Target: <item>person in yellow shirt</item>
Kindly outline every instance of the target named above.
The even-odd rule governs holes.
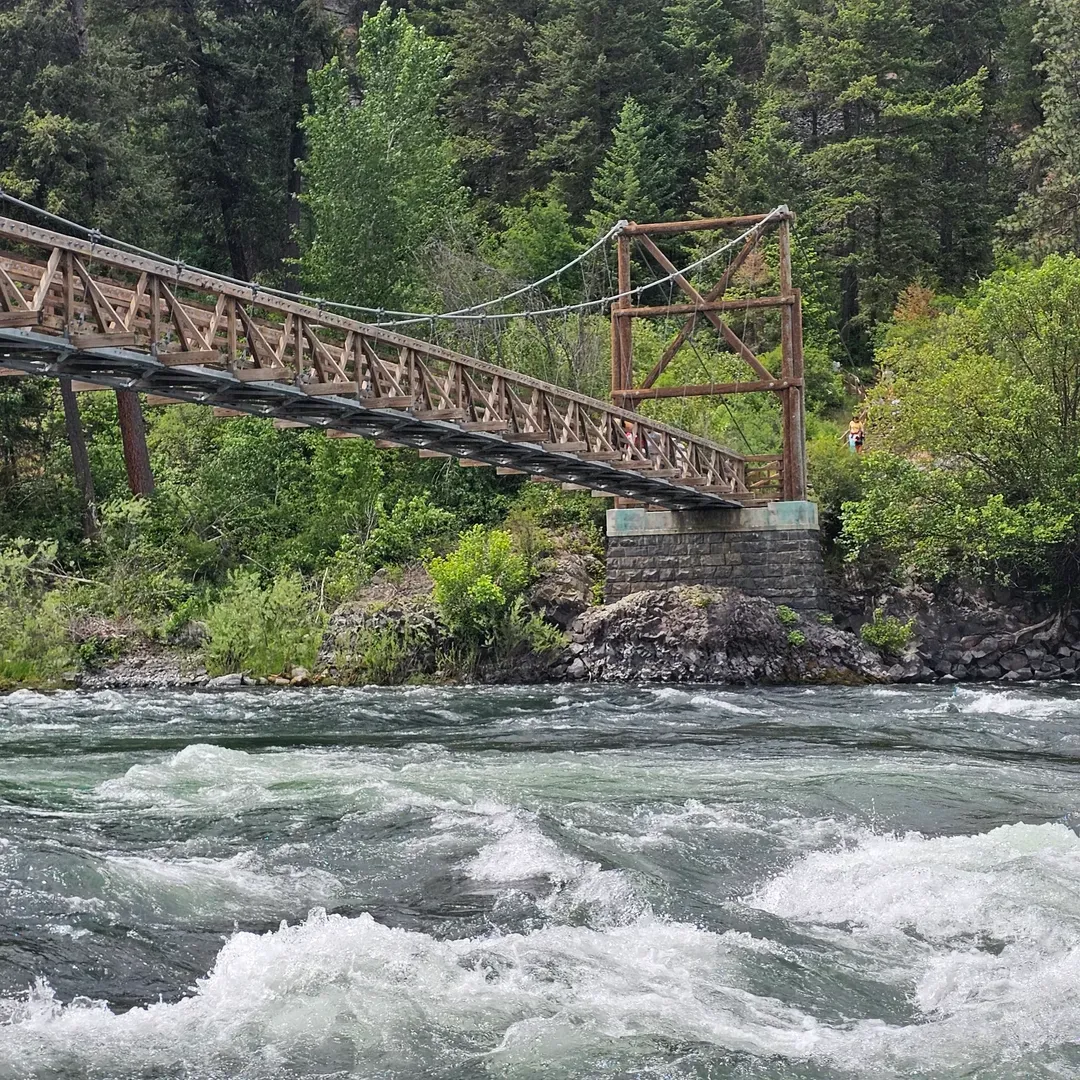
[[[853,453],[862,452],[864,443],[865,432],[865,428],[861,419],[853,417],[849,425],[847,435],[849,450]]]

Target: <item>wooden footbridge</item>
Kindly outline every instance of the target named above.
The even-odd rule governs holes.
[[[274,418],[282,426],[312,426],[490,466],[671,510],[705,509],[798,495],[800,467],[785,435],[785,456],[751,460],[721,445],[620,407],[397,333],[163,259],[130,253],[0,216],[0,366],[15,372],[146,393],[156,402],[183,401],[207,404],[228,412]],[[613,395],[625,404],[656,393],[629,389],[629,317],[658,310],[631,307],[625,296],[613,311]],[[802,435],[794,421],[802,412],[801,369],[776,380],[754,360],[757,382],[743,386],[703,388],[717,393],[768,390],[782,394],[786,429]],[[720,313],[741,303],[722,300],[723,288],[701,297],[681,278],[676,284],[691,290],[693,303],[672,310],[721,325]],[[788,341],[796,300],[787,277],[787,295],[771,299],[783,308]],[[629,266],[620,246],[620,291]]]

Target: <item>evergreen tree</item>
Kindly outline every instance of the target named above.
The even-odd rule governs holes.
[[[0,181],[6,189],[53,211],[138,240],[155,237],[154,222],[168,217],[168,206],[178,193],[169,171],[159,169],[149,123],[140,106],[149,92],[149,78],[129,42],[104,20],[89,28],[83,7],[56,0],[22,0],[0,14],[0,49],[5,57],[4,78],[0,84]]]
[[[313,103],[302,119],[310,148],[302,169],[308,185],[301,198],[310,213],[314,234],[301,259],[307,287],[327,297],[374,307],[404,304],[419,278],[423,248],[437,237],[446,236],[464,211],[464,194],[459,184],[448,129],[436,111],[446,80],[447,49],[410,23],[404,13],[395,14],[384,4],[377,13],[363,18],[356,46],[357,103],[348,73],[337,58],[311,76]]]
[[[785,200],[805,213],[807,223],[817,237],[817,248],[830,262],[842,288],[839,322],[856,354],[866,349],[865,330],[890,313],[899,288],[925,273],[935,274],[946,268],[940,257],[945,237],[941,207],[955,205],[971,192],[962,167],[985,152],[983,121],[986,73],[982,71],[956,82],[942,82],[927,47],[928,30],[919,25],[907,0],[782,0],[777,9],[778,36],[770,52],[766,83],[799,138],[806,188]],[[973,243],[962,248],[971,260],[963,269],[970,275],[986,263],[990,248],[986,236],[981,250]]]
[[[596,232],[604,231],[619,219],[653,221],[660,217],[667,200],[666,185],[657,142],[649,128],[645,111],[634,98],[628,97],[624,103],[613,131],[613,142],[596,172],[591,188],[592,207],[588,220]]]
[[[522,97],[538,76],[534,54],[538,25],[545,19],[547,0],[467,0],[448,15],[453,45],[451,78],[447,109],[457,141],[457,148],[469,187],[484,204],[493,204],[492,217],[499,206],[517,203],[529,189],[527,161],[537,145],[537,128],[525,113]]]
[[[775,99],[766,98],[753,113],[749,123],[745,125],[739,108],[732,103],[720,124],[720,146],[708,155],[706,171],[699,184],[698,207],[705,216],[738,215],[763,212],[781,203],[792,201],[802,188],[800,145],[787,121],[780,115]]]
[[[1015,216],[1006,225],[1025,252],[1039,257],[1051,252],[1080,252],[1080,142],[1077,135],[1080,121],[1080,5],[1074,0],[1037,0],[1038,20],[1035,31],[1044,56],[1041,67],[1045,80],[1041,100],[1042,122],[1020,146],[1015,159],[1024,184]]]
[[[539,28],[533,52],[537,68],[536,78],[522,95],[522,114],[536,130],[536,148],[529,154],[530,186],[543,189],[551,178],[559,179],[572,215],[580,221],[591,205],[590,183],[606,149],[606,135],[613,127],[626,98],[631,94],[650,115],[663,110],[668,99],[668,78],[662,67],[663,24],[649,0],[551,0],[548,20]]]
[[[685,207],[692,197],[693,178],[701,175],[707,152],[717,148],[719,131],[731,104],[748,104],[751,84],[760,77],[765,61],[765,36],[762,28],[755,25],[757,8],[744,0],[672,0],[664,9],[665,66],[671,80],[670,98],[677,122],[684,167],[677,180],[677,201]]]

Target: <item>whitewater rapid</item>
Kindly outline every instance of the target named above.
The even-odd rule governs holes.
[[[13,695],[0,699],[0,1078],[557,1077],[1080,1077],[1080,839],[1075,831],[1080,695],[1067,691],[822,690],[757,692],[579,688],[140,695]]]

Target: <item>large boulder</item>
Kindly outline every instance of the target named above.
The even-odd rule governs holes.
[[[680,586],[668,590],[633,593],[610,605],[586,611],[573,623],[570,676],[609,681],[655,681],[729,683],[817,683],[854,684],[889,680],[891,674],[879,655],[853,635],[829,624],[828,617],[794,612],[736,591]]]
[[[570,551],[559,551],[550,558],[527,596],[530,608],[538,612],[547,620],[564,630],[568,629],[575,619],[594,603],[594,588],[603,571],[603,564],[593,554]]]

